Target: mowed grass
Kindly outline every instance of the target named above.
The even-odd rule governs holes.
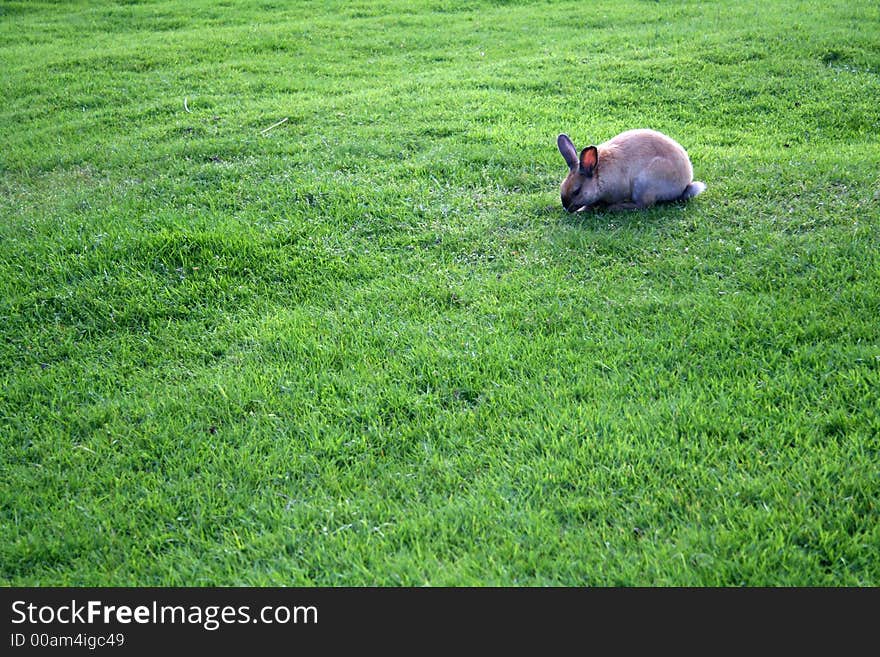
[[[6,585],[256,585],[877,586],[880,582],[880,8],[873,0],[822,2],[417,2],[21,2],[0,2],[0,557],[0,575]],[[692,201],[633,213],[564,214],[557,191],[566,169],[554,139],[566,131],[580,148],[632,127],[657,128],[683,143],[708,191]]]

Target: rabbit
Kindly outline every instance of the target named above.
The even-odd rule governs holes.
[[[705,183],[693,180],[693,169],[689,158],[683,147],[671,138],[657,131],[646,129],[635,129],[626,131],[597,146],[588,146],[578,154],[570,138],[563,133],[558,136],[556,145],[569,167],[569,173],[561,184],[561,201],[566,211],[573,212],[603,207],[612,210],[644,209],[658,202],[687,200],[703,192],[706,188]]]

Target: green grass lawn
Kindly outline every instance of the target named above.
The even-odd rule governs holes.
[[[0,7],[0,581],[8,585],[255,585],[878,586],[880,578],[880,7],[876,1],[487,1],[43,2],[3,0]],[[659,129],[684,144],[707,191],[694,200],[633,213],[565,214],[557,187],[567,171],[555,140],[564,131],[581,147],[637,126]]]

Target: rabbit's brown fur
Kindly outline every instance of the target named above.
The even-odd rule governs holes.
[[[687,153],[675,140],[657,131],[645,129],[637,129],[624,132],[601,144],[584,148],[579,156],[569,136],[560,134],[556,143],[569,168],[569,173],[561,185],[561,196],[563,207],[570,212],[601,207],[613,210],[640,209],[648,207],[658,202],[686,200],[702,192],[706,187],[704,183],[693,180],[693,169]]]

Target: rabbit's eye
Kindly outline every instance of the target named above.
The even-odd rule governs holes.
[[[581,190],[581,189],[580,185],[572,190],[572,194],[575,195],[579,194]]]

